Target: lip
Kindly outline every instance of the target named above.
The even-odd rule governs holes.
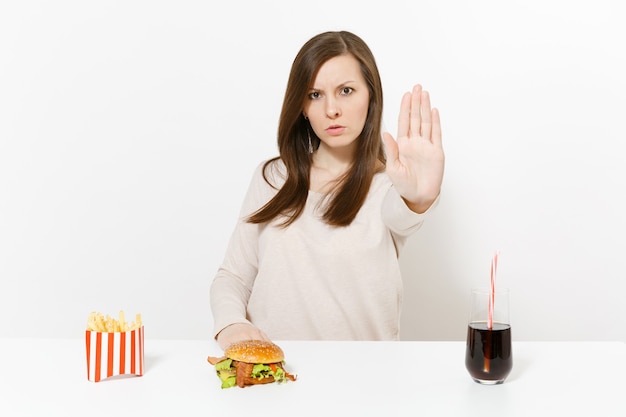
[[[345,130],[346,129],[345,126],[337,125],[332,125],[325,129],[326,132],[330,135],[334,136],[342,134]]]

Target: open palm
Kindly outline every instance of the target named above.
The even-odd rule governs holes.
[[[411,93],[406,93],[402,99],[398,124],[398,132],[397,141],[388,133],[384,132],[384,141],[387,157],[386,170],[394,186],[412,210],[420,213],[426,211],[439,195],[443,178],[444,164],[444,156],[439,113],[437,109],[431,109],[429,95],[418,83]]]

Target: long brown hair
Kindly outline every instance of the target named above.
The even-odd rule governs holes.
[[[303,114],[305,100],[319,69],[326,61],[337,56],[350,54],[359,62],[361,71],[369,90],[369,102],[367,118],[362,132],[357,141],[357,148],[354,162],[334,192],[325,209],[323,219],[328,225],[347,226],[352,222],[366,198],[374,175],[384,169],[385,157],[381,141],[381,129],[383,102],[382,84],[376,63],[372,52],[363,40],[352,33],[345,31],[325,32],[315,36],[303,45],[293,62],[282,107],[278,130],[278,140],[279,156],[266,162],[263,171],[264,179],[271,185],[266,174],[269,166],[278,159],[282,160],[286,168],[286,179],[284,184],[270,201],[247,219],[252,223],[263,223],[268,222],[280,216],[285,216],[284,227],[292,223],[303,213],[309,191],[312,156],[309,150],[309,134],[312,140],[314,149],[318,147],[320,142],[313,132]]]

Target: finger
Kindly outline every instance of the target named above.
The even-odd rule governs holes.
[[[419,83],[413,87],[413,90],[411,96],[410,119],[409,134],[412,137],[419,136],[421,132],[421,113],[422,87]]]
[[[423,91],[421,95],[421,115],[422,119],[421,124],[421,135],[424,139],[431,140],[431,130],[432,126],[431,109],[430,99],[428,91]]]
[[[398,119],[398,132],[397,137],[407,137],[409,134],[410,123],[411,101],[411,93],[406,92],[403,96],[401,102],[400,111]]]
[[[399,155],[398,145],[392,136],[387,132],[383,132],[383,139],[386,157],[388,165],[394,162],[398,159]]]
[[[218,338],[218,344],[222,350],[224,350],[232,343],[230,339],[227,337]]]
[[[432,142],[433,144],[441,146],[442,142],[442,134],[441,127],[440,116],[439,112],[437,108],[432,108]]]
[[[244,334],[242,334],[242,338],[245,339],[260,340],[271,341],[269,337],[266,334],[266,333],[259,329],[253,326],[250,326],[248,332]]]
[[[266,333],[260,330],[259,330],[261,337],[261,339],[269,342],[273,342],[272,341]]]

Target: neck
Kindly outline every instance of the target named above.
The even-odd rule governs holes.
[[[352,150],[343,150],[334,149],[330,150],[322,146],[320,146],[313,156],[313,163],[311,167],[310,178],[310,189],[317,192],[329,192],[337,186],[343,177],[352,165],[354,159]]]
[[[313,166],[319,169],[321,169],[337,177],[343,175],[353,164],[355,151],[353,146],[341,148],[328,148],[322,143],[313,156]]]

